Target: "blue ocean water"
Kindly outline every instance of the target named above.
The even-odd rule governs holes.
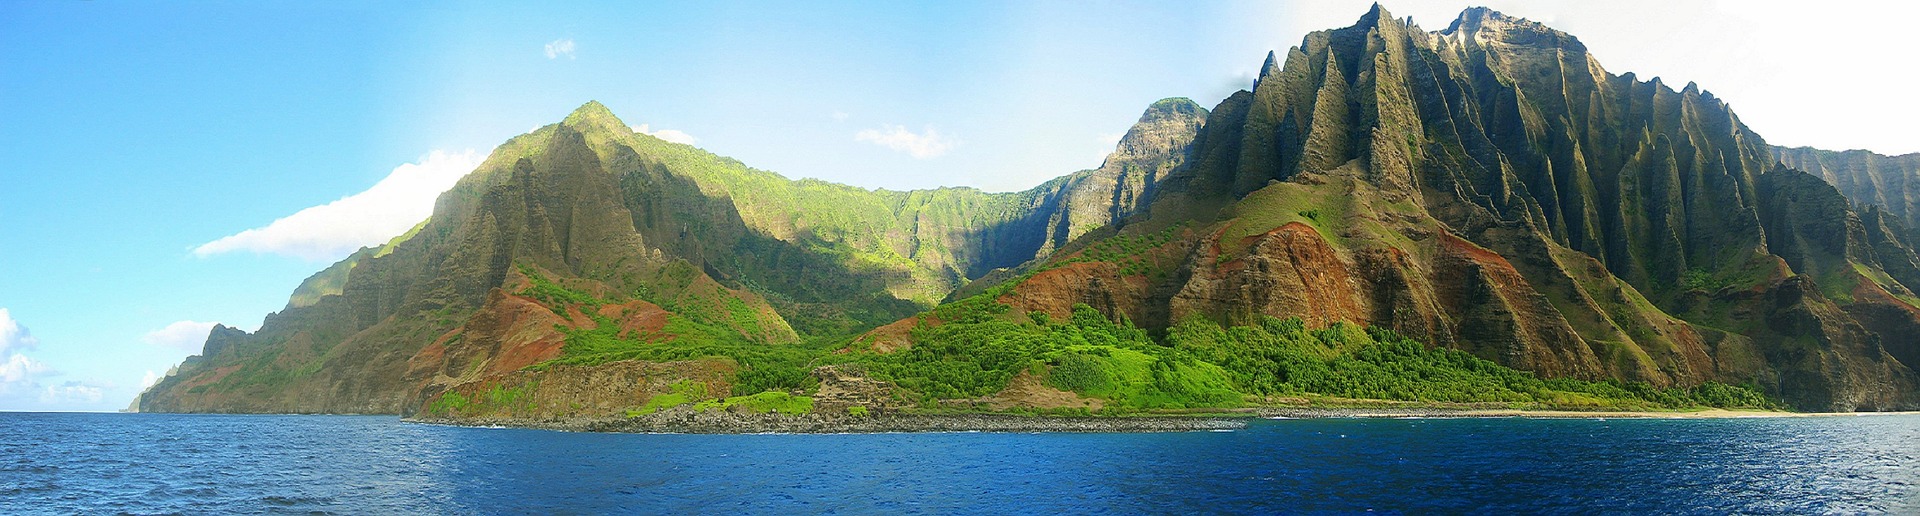
[[[1426,419],[1260,420],[1242,431],[1150,434],[1054,434],[674,435],[595,434],[405,424],[391,417],[0,413],[0,513],[542,513],[1276,513],[1316,512],[1669,513],[1914,513],[1920,510],[1920,416],[1667,420]]]

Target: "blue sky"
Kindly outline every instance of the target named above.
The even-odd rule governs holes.
[[[15,2],[0,4],[0,190],[0,410],[113,410],[123,407],[149,378],[194,352],[213,321],[253,330],[302,279],[356,246],[380,242],[415,223],[436,192],[502,140],[560,118],[586,100],[600,100],[629,123],[786,175],[897,189],[958,185],[1019,190],[1078,169],[1094,167],[1147,103],[1182,95],[1209,106],[1251,81],[1267,51],[1295,45],[1308,30],[1348,25],[1369,2],[888,2],[503,5],[456,3],[393,6],[369,2]],[[1898,23],[1918,13],[1844,2],[1817,12],[1770,3],[1495,2],[1494,8],[1554,24],[1586,41],[1610,71],[1666,76],[1672,85],[1694,80],[1732,102],[1749,124],[1777,143],[1866,148],[1893,153],[1920,151],[1920,133],[1896,122],[1920,116],[1903,94],[1915,77],[1876,65],[1862,47],[1911,44],[1871,38],[1905,33]],[[1444,28],[1465,2],[1387,2],[1387,8],[1432,30]],[[1855,80],[1847,95],[1832,95],[1835,77]]]

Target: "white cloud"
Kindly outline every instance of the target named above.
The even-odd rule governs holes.
[[[0,396],[19,391],[26,391],[38,388],[37,377],[54,374],[52,369],[40,362],[20,353],[20,351],[37,347],[37,341],[24,326],[12,319],[10,311],[5,308],[0,308]]]
[[[941,135],[937,130],[930,126],[924,127],[924,134],[912,132],[902,126],[883,125],[880,130],[870,129],[859,131],[855,136],[855,141],[870,142],[897,151],[905,152],[917,159],[927,159],[944,155],[962,143],[958,140]]]
[[[10,311],[0,307],[0,410],[110,410],[118,407],[103,405],[109,393],[124,392],[115,382],[82,381],[48,382],[64,373],[19,352],[37,346],[37,342],[29,333],[26,327],[13,320]]]
[[[0,393],[8,392],[11,386],[30,383],[34,376],[52,371],[46,365],[21,354],[11,354],[4,363],[0,363]]]
[[[145,372],[141,381],[141,390],[144,391],[151,387],[165,377],[153,371],[149,370]]]
[[[434,199],[479,165],[483,157],[472,150],[450,153],[436,150],[415,163],[401,165],[370,189],[323,205],[306,208],[262,227],[250,229],[193,248],[193,254],[203,257],[235,251],[275,254],[319,261],[333,261],[344,257],[360,247],[379,244],[403,233],[431,214]]]
[[[574,41],[570,39],[559,39],[546,44],[544,51],[546,57],[551,60],[556,59],[563,56],[569,59],[575,59],[575,53],[576,45]]]
[[[68,381],[58,385],[47,385],[40,395],[40,402],[47,404],[66,404],[77,403],[96,404],[102,401],[105,388],[111,386],[99,385],[77,381]]]
[[[31,336],[27,329],[19,324],[13,319],[8,309],[0,307],[0,357],[4,357],[19,350],[30,349],[37,346],[37,339]]]
[[[635,132],[649,135],[662,140],[674,143],[689,145],[694,145],[697,140],[689,134],[678,130],[668,129],[650,130],[648,123],[630,127]]]
[[[850,116],[849,114],[843,111],[833,111],[830,115],[834,120],[842,122],[846,121]]]
[[[201,322],[189,320],[182,320],[170,324],[166,327],[148,332],[142,337],[142,341],[148,344],[172,348],[192,352],[198,352],[206,340],[215,322]]]

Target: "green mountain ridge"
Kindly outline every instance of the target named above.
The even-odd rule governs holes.
[[[1070,410],[1234,406],[1299,395],[1598,406],[1768,405],[1741,384],[1808,411],[1920,408],[1920,299],[1912,204],[1900,187],[1915,169],[1896,160],[1771,147],[1710,93],[1606,72],[1573,36],[1478,7],[1431,33],[1376,6],[1351,27],[1309,34],[1299,47],[1269,55],[1256,84],[1208,110],[1184,98],[1153,103],[1102,164],[1017,193],[954,188],[900,192],[784,178],[699,149],[636,133],[595,101],[553,124],[509,140],[438,200],[432,218],[384,247],[364,249],[312,277],[254,334],[218,327],[203,350],[137,400],[141,411],[382,413],[533,417],[638,413],[734,394],[810,395],[815,409],[966,406]]]
[[[437,201],[433,216],[407,238],[359,252],[304,282],[285,311],[271,315],[260,331],[207,351],[142,397],[142,411],[400,412],[417,393],[406,372],[418,353],[489,307],[490,292],[530,281],[529,269],[576,288],[654,303],[709,330],[722,329],[768,345],[847,334],[901,318],[931,307],[968,278],[1033,260],[1051,246],[1126,215],[1163,167],[1152,160],[1177,160],[1203,109],[1184,99],[1168,99],[1152,106],[1108,166],[1069,175],[1022,192],[988,193],[966,187],[913,191],[870,190],[813,180],[792,180],[693,148],[633,132],[602,105],[590,101],[559,123],[511,139]]]

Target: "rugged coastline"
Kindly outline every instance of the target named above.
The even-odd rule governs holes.
[[[472,418],[404,417],[403,422],[453,426],[525,428],[579,432],[724,434],[791,433],[1011,432],[1109,433],[1227,431],[1243,429],[1254,419],[1417,418],[1648,419],[1695,419],[1860,416],[1911,414],[1916,412],[1798,412],[1710,409],[1682,411],[1598,411],[1498,408],[1423,407],[1264,407],[1201,413],[1159,413],[1136,415],[1104,416],[992,413],[895,413],[860,416],[818,414],[747,413],[724,411],[698,411],[681,408],[636,417]]]
[[[405,418],[406,422],[460,426],[511,427],[585,432],[722,434],[797,433],[978,432],[1064,432],[1068,433],[1169,432],[1233,430],[1244,428],[1253,414],[1226,415],[1065,416],[979,413],[921,414],[830,415],[817,413],[796,414],[705,411],[678,408],[634,417],[570,417],[535,419],[525,418]]]

